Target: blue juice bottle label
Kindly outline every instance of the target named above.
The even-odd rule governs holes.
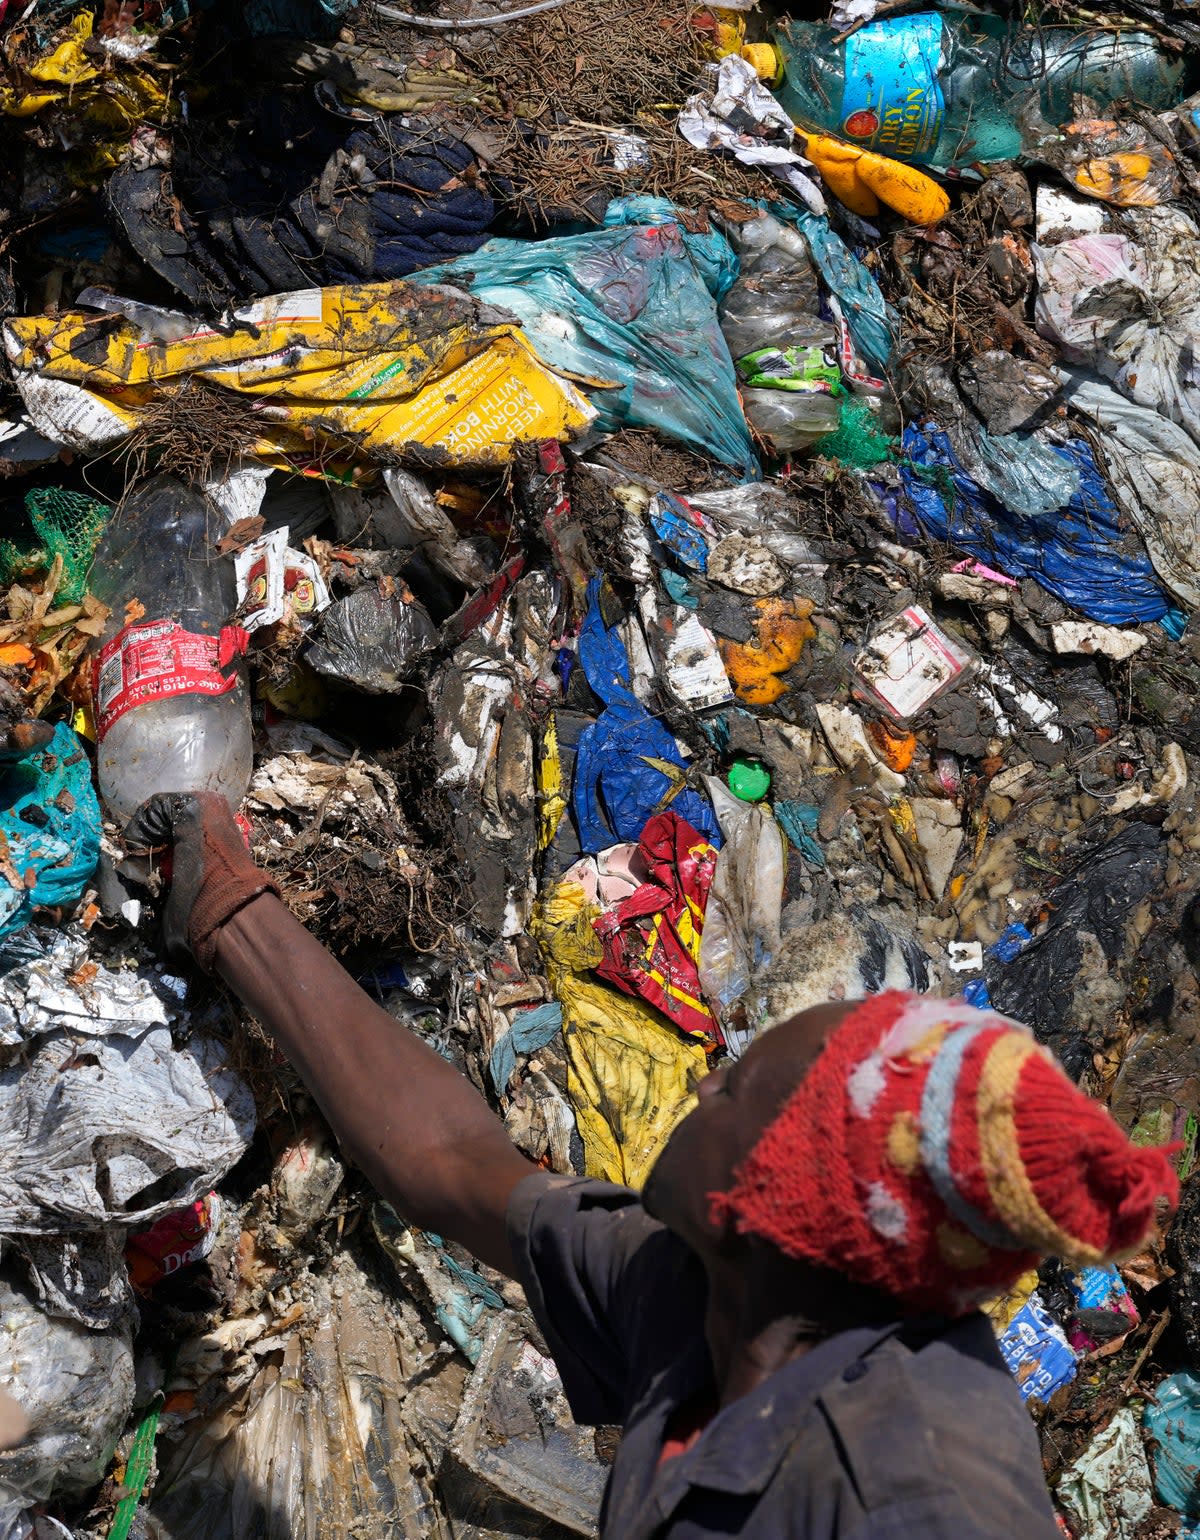
[[[938,79],[942,45],[943,20],[938,14],[927,13],[876,22],[863,27],[846,41],[844,55],[844,82],[839,131],[848,141],[899,160],[918,161],[932,153],[941,132],[946,105]]]

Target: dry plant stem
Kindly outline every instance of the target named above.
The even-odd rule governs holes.
[[[587,7],[572,6],[505,27],[472,57],[471,67],[489,91],[504,103],[508,122],[492,167],[497,176],[513,183],[509,200],[535,223],[545,224],[566,214],[593,219],[602,200],[626,193],[663,195],[684,206],[700,207],[722,199],[734,201],[773,196],[776,184],[727,157],[693,150],[677,133],[674,116],[685,99],[702,86],[703,50],[690,4],[667,0],[650,15],[636,0],[595,0]],[[640,158],[619,171],[613,153],[629,135],[640,141]]]

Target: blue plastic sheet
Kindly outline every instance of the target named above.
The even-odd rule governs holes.
[[[452,283],[515,315],[541,358],[552,368],[584,378],[586,392],[598,412],[598,427],[608,431],[631,425],[658,429],[757,480],[759,469],[738,398],[736,374],[717,320],[717,303],[737,277],[736,255],[720,233],[692,234],[679,224],[674,206],[662,198],[638,197],[611,202],[601,230],[538,241],[494,239],[473,254],[414,273],[412,283]]]
[[[516,1066],[517,1054],[530,1054],[545,1046],[562,1030],[562,1005],[557,1002],[548,1002],[529,1010],[522,1011],[515,1017],[509,1030],[498,1038],[493,1048],[489,1063],[490,1074],[497,1093],[502,1094],[506,1089]]]
[[[780,799],[775,802],[773,809],[776,820],[791,843],[808,862],[820,869],[824,869],[826,863],[824,854],[815,837],[819,819],[819,808],[815,805],[787,799]]]
[[[1074,1379],[1078,1369],[1077,1360],[1060,1326],[1048,1313],[1035,1292],[1015,1315],[1001,1336],[998,1345],[1004,1361],[1016,1380],[1023,1400],[1036,1399],[1045,1403],[1060,1388]]]
[[[684,502],[673,494],[666,492],[657,495],[652,501],[650,518],[652,527],[662,543],[681,565],[703,574],[707,571],[708,543]]]
[[[1092,619],[1110,625],[1160,620],[1172,607],[1139,536],[1114,505],[1087,443],[1075,441],[1053,451],[1079,468],[1080,488],[1064,507],[1048,513],[1025,515],[1012,511],[977,485],[957,463],[945,433],[929,424],[906,428],[902,444],[909,461],[901,465],[901,475],[918,530],[928,538],[945,542],[1015,578],[1032,578],[1073,608]]]
[[[1186,1370],[1167,1376],[1156,1389],[1154,1402],[1148,1404],[1144,1416],[1144,1425],[1151,1439],[1156,1494],[1162,1503],[1191,1519],[1200,1518],[1200,1376]]]
[[[74,904],[80,897],[98,862],[102,815],[92,783],[90,764],[79,737],[65,724],[60,724],[48,745],[0,768],[0,829],[8,865],[0,879],[0,938],[27,926],[36,907]]]
[[[579,658],[590,687],[605,704],[606,710],[580,736],[574,772],[573,808],[582,851],[591,854],[617,843],[639,840],[648,818],[668,806],[719,849],[723,839],[710,802],[698,793],[680,785],[686,768],[675,739],[657,718],[651,716],[630,689],[630,666],[626,649],[616,628],[606,627],[600,608],[601,577],[594,577],[587,588],[588,608],[580,633]]]

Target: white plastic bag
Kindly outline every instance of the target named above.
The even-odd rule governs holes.
[[[706,906],[698,969],[703,992],[726,1031],[730,1051],[736,1054],[749,1045],[727,1025],[740,1004],[744,1006],[751,1031],[758,1026],[762,1014],[747,997],[756,978],[766,973],[779,946],[786,841],[768,806],[740,801],[714,776],[705,779],[724,839]]]
[[[1084,235],[1049,248],[1034,246],[1039,284],[1036,313],[1039,331],[1060,343],[1071,362],[1091,364],[1132,401],[1162,413],[1200,442],[1200,372],[1195,365],[1200,346],[1200,246],[1195,225],[1178,210],[1162,209],[1143,210],[1136,218],[1139,241],[1120,234]]]
[[[30,1432],[18,1447],[0,1453],[0,1540],[14,1540],[39,1533],[27,1508],[52,1496],[71,1498],[83,1495],[104,1476],[135,1396],[133,1358],[128,1327],[100,1333],[45,1315],[27,1291],[0,1280],[0,1385],[19,1401],[30,1420]]]
[[[79,934],[31,930],[4,951],[9,971],[0,976],[0,1056],[8,1054],[0,1073],[0,1231],[24,1256],[44,1309],[97,1329],[109,1329],[129,1313],[131,1303],[122,1252],[127,1234],[206,1194],[243,1153],[255,1128],[254,1102],[244,1082],[227,1067],[221,1045],[198,1035],[179,1045],[173,1035],[187,1024],[177,1000],[182,982],[150,968],[116,972],[88,959],[86,939]]]

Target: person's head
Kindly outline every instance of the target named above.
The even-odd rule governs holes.
[[[829,1005],[806,1011],[759,1037],[740,1060],[701,1081],[699,1105],[676,1131],[653,1170],[643,1195],[646,1206],[709,1263],[732,1264],[765,1244],[784,1259],[884,1294],[909,1313],[959,1314],[1004,1289],[1047,1254],[1083,1265],[1132,1253],[1152,1227],[1158,1197],[1175,1198],[1178,1183],[1162,1150],[1135,1148],[1105,1110],[1078,1090],[1025,1029],[998,1015],[948,1001],[894,992],[851,1005]]]

